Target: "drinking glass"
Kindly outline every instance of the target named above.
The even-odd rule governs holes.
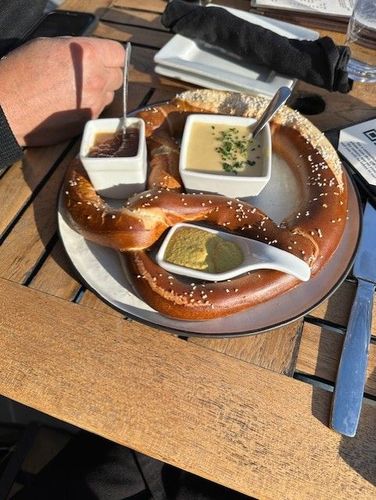
[[[356,0],[352,15],[349,21],[346,38],[346,45],[351,49],[351,57],[347,69],[350,79],[357,80],[363,82],[376,82],[376,0]]]

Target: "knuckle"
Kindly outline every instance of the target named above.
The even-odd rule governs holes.
[[[91,42],[90,44],[90,40],[83,38],[81,38],[78,43],[80,45],[84,55],[87,60],[92,61],[90,60],[95,60],[96,55],[96,51],[95,48]]]
[[[114,92],[107,92],[106,95],[105,100],[105,104],[108,105],[113,102],[114,96]]]
[[[89,84],[90,88],[94,94],[100,94],[104,91],[106,83],[106,81],[103,75],[99,73],[94,73],[89,79]]]
[[[123,74],[123,70],[122,68],[118,68],[117,73],[118,71],[117,78],[116,87],[114,88],[118,89],[122,86],[124,77]]]
[[[99,102],[94,103],[92,107],[91,108],[92,114],[94,117],[98,117],[102,111],[104,106],[103,106],[102,102],[101,102],[97,101]]]

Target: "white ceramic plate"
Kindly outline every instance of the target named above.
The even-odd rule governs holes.
[[[62,241],[69,257],[84,282],[105,301],[128,316],[181,335],[230,336],[257,333],[288,323],[306,314],[334,291],[344,279],[351,265],[357,245],[360,229],[361,213],[357,195],[350,179],[348,179],[349,189],[349,211],[350,219],[345,228],[343,237],[335,253],[318,275],[306,282],[301,282],[293,289],[269,301],[225,318],[203,321],[180,321],[166,317],[152,309],[134,293],[120,262],[119,257],[115,251],[87,241],[69,226],[62,215],[60,198],[58,214],[58,225]],[[272,179],[259,196],[247,200],[265,212],[278,223],[292,211],[297,209],[300,201],[298,184],[289,166],[281,159],[273,155]]]
[[[295,82],[294,80],[288,80],[282,77],[276,75],[272,83],[266,86],[260,82],[250,82],[250,86],[246,88],[240,84],[234,78],[234,81],[223,81],[211,79],[207,77],[172,68],[162,65],[156,65],[154,69],[156,73],[182,81],[191,83],[200,87],[218,90],[229,90],[237,92],[246,92],[253,95],[263,94],[271,97],[277,90],[281,86],[287,86],[292,89]]]
[[[214,50],[210,45],[200,45],[188,38],[176,34],[155,56],[153,60],[156,64],[155,71],[160,74],[209,88],[240,91],[256,94],[273,95],[280,86],[287,86],[292,88],[295,82],[292,78],[281,75],[263,66],[257,65],[245,68],[241,63],[241,59],[230,58],[222,51]],[[295,26],[291,24],[242,11],[221,6],[217,6],[224,8],[233,14],[249,22],[271,30],[285,37],[299,39],[314,40],[318,38],[318,33],[308,29]],[[211,4],[208,8],[217,5]]]

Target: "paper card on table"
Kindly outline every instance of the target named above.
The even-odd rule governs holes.
[[[376,119],[374,119],[343,129],[340,133],[338,150],[357,172],[372,186],[376,186]]]
[[[354,0],[252,0],[250,4],[254,7],[263,7],[289,10],[294,11],[301,11],[311,13],[317,13],[329,15],[344,16],[351,16],[352,11],[354,4]]]

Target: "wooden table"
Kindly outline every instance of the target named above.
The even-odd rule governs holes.
[[[57,234],[56,201],[66,167],[78,151],[77,140],[51,147],[26,150],[24,159],[3,171],[0,182],[2,248],[0,261],[1,317],[0,352],[0,394],[65,421],[239,491],[258,498],[375,498],[376,462],[376,336],[372,339],[364,403],[356,438],[344,438],[328,428],[333,384],[356,282],[350,275],[335,293],[307,316],[289,325],[260,335],[231,339],[180,338],[123,317],[81,285],[69,263]],[[172,37],[160,24],[160,14],[167,4],[161,0],[126,0],[66,0],[62,8],[95,12],[99,20],[94,35],[133,43],[129,100],[131,109],[166,99],[190,85],[157,76],[153,70],[153,55]],[[322,95],[327,105],[325,112],[309,118],[323,131],[375,116],[376,91],[371,85],[355,85],[350,95],[332,94],[299,82],[294,94],[311,92]],[[120,93],[106,115],[121,116]],[[233,0],[231,6],[247,9],[250,2]],[[343,34],[331,33],[338,42]],[[376,322],[371,332],[376,335]]]

